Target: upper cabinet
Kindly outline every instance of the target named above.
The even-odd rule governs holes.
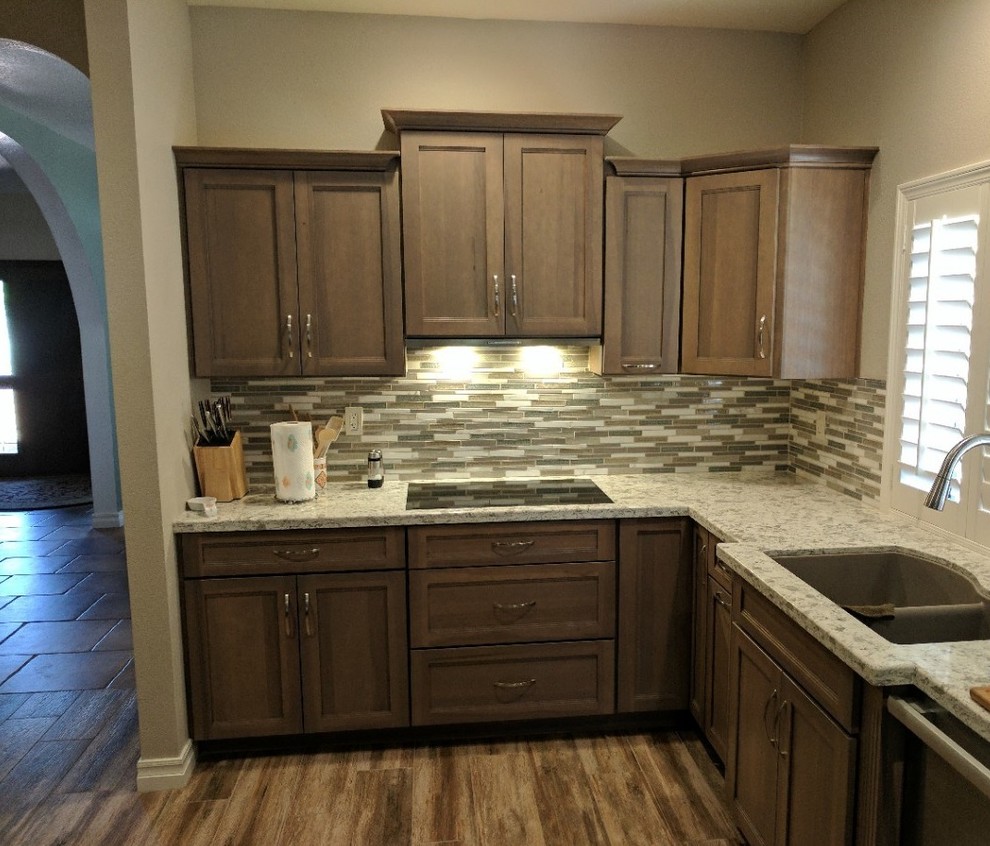
[[[678,372],[678,363],[681,280],[683,189],[679,162],[629,158],[608,158],[606,163],[604,323],[603,345],[592,348],[590,364],[592,370],[602,375],[643,375]]]
[[[877,148],[831,148],[794,145],[776,150],[685,159],[681,164],[686,175],[683,290],[682,372],[688,373],[801,378],[840,378],[857,376],[869,171]]]
[[[619,120],[616,116],[464,113],[382,110],[386,127],[400,136],[403,175],[402,185],[406,322],[407,337],[594,337],[602,333],[603,136]]]
[[[178,148],[174,151],[182,176],[195,369],[196,376],[367,375],[401,375],[404,371],[398,172],[396,153],[314,153],[282,151]]]

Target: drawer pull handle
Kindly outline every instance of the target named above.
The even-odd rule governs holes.
[[[310,594],[307,592],[304,593],[304,610],[305,630],[307,636],[312,636],[312,631],[310,615]]]
[[[729,602],[721,591],[716,590],[714,594],[715,601],[724,608],[730,610],[731,607]]]
[[[494,552],[500,555],[513,555],[518,554],[528,549],[534,545],[535,540],[529,540],[525,541],[493,541],[491,545]]]
[[[290,614],[290,594],[285,592],[283,605],[284,611],[284,617],[285,633],[287,637],[291,637]]]
[[[517,603],[501,603],[497,602],[493,603],[493,607],[496,612],[511,613],[524,612],[536,606],[536,600]]]
[[[526,679],[525,681],[517,682],[493,682],[494,686],[499,690],[525,690],[536,684],[536,679]]]
[[[285,549],[281,550],[275,549],[271,550],[276,557],[292,562],[300,562],[313,560],[319,556],[320,549],[316,548],[310,549]]]

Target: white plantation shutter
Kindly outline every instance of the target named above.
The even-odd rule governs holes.
[[[909,265],[906,342],[904,356],[899,472],[899,483],[921,491],[928,491],[945,455],[965,434],[977,269],[979,215],[971,214],[961,217],[924,221],[915,225],[912,232]],[[950,499],[958,502],[960,474],[957,470]]]
[[[924,508],[924,499],[948,450],[965,436],[990,430],[990,183],[990,163],[986,163],[899,187],[898,215],[903,241],[897,263],[900,320],[894,324],[888,380],[890,417],[885,468],[891,506],[921,520],[990,547],[990,460],[978,449],[969,452],[956,470],[944,512]]]

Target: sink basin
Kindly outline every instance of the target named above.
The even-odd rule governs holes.
[[[773,557],[779,564],[889,641],[901,644],[990,639],[990,610],[988,602],[965,576],[935,562],[905,552],[854,552],[833,554],[814,554]]]

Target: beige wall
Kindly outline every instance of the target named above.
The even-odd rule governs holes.
[[[187,767],[188,754],[175,547],[170,524],[195,490],[185,435],[191,403],[187,360],[177,188],[171,145],[196,143],[189,23],[185,0],[86,0],[106,268],[106,280],[123,499],[140,721],[141,758],[137,769],[141,788],[160,786]]]
[[[801,127],[800,38],[793,35],[697,29],[455,20],[196,7],[192,9],[197,111],[200,143],[212,145],[363,149],[376,147],[383,133],[381,107],[526,111],[582,111],[620,114],[625,117],[611,133],[613,151],[662,157],[796,141]]]
[[[62,58],[79,69],[85,74],[89,75],[84,7],[84,0],[4,0],[0,5],[0,37],[13,39],[38,46]]]
[[[805,139],[838,144],[872,143],[881,147],[873,175],[864,313],[862,375],[885,379],[892,284],[896,192],[898,184],[990,158],[990,51],[986,50],[990,27],[990,4],[982,0],[852,0],[807,35],[805,47]]]
[[[61,260],[60,254],[47,224],[37,204],[29,193],[17,193],[15,194],[0,194],[0,259],[17,260]]]

